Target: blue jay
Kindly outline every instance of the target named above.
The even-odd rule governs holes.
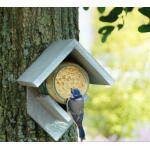
[[[67,109],[71,114],[71,115],[77,126],[79,131],[79,136],[82,142],[83,139],[85,139],[85,134],[82,124],[84,113],[84,98],[81,94],[79,89],[75,88],[76,89],[71,89],[71,97],[68,99],[67,104]]]

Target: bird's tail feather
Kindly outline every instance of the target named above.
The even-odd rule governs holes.
[[[84,139],[85,139],[85,133],[83,127],[79,127],[79,134],[81,141]]]

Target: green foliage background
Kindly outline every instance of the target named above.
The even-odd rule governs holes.
[[[96,136],[100,134],[106,137],[109,137],[113,135],[116,135],[118,139],[124,137],[130,137],[132,130],[136,128],[136,124],[139,122],[150,122],[150,100],[149,102],[150,94],[150,80],[149,76],[150,72],[150,33],[141,33],[137,31],[139,25],[147,23],[149,21],[148,18],[140,14],[136,8],[124,18],[125,23],[123,28],[120,30],[114,29],[113,33],[110,35],[105,43],[100,42],[102,38],[98,32],[99,28],[108,25],[109,23],[99,21],[99,18],[101,15],[96,8],[93,11],[93,29],[94,39],[92,48],[92,52],[94,56],[104,64],[107,65],[108,69],[116,80],[114,85],[110,87],[106,86],[90,86],[89,94],[90,98],[87,102],[85,106],[86,117],[85,118],[85,123],[88,131],[91,135]],[[103,15],[107,15],[111,8],[107,8]],[[117,23],[122,21],[120,17],[120,21],[118,18]]]

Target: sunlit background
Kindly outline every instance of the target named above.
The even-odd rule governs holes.
[[[119,31],[115,31],[110,35],[105,43],[101,43],[101,37],[98,33],[99,28],[106,24],[99,22],[100,15],[96,9],[97,8],[91,8],[87,11],[83,10],[83,8],[80,8],[79,13],[80,41],[89,52],[93,54],[96,59],[106,66],[109,71],[113,77],[116,81],[114,85],[110,87],[106,86],[90,86],[88,94],[90,98],[85,105],[85,117],[84,124],[87,136],[86,137],[86,141],[150,141],[150,76],[149,78],[150,70],[150,33],[139,33],[137,29],[139,25],[147,22],[147,18],[142,16],[135,8],[132,13],[128,14],[125,18],[125,24],[124,28]]]

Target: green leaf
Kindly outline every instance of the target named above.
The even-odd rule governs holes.
[[[105,34],[106,32],[114,29],[114,26],[110,25],[109,26],[105,26],[101,28],[100,28],[98,32],[101,34]]]
[[[118,29],[118,30],[122,29],[124,25],[123,24],[119,24],[117,25]]]
[[[139,26],[138,31],[142,33],[150,32],[150,24],[147,24]]]
[[[100,21],[107,22],[113,22],[117,20],[120,13],[121,15],[123,8],[121,7],[116,7],[112,9],[107,16],[102,16],[100,17]]]
[[[100,11],[98,12],[102,14],[103,12],[104,14],[105,8],[106,7],[97,7],[97,10]]]
[[[102,39],[103,44],[107,39],[108,37],[114,29],[114,26],[110,26],[112,25],[108,26],[105,26],[101,28],[100,28],[98,32],[103,35],[101,41]]]
[[[126,13],[126,14],[132,11],[133,9],[133,7],[125,7],[123,8]]]
[[[145,16],[148,16],[146,17],[150,18],[150,7],[142,7],[144,8],[139,8],[138,11]]]
[[[84,10],[88,10],[90,8],[88,7],[83,7]]]

